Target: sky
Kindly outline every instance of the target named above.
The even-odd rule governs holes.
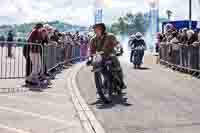
[[[13,24],[26,23],[36,21],[44,21],[59,20],[70,23],[88,26],[94,23],[94,9],[97,7],[103,7],[104,22],[109,24],[116,20],[120,15],[123,15],[129,12],[135,13],[140,12],[146,12],[149,10],[149,6],[146,2],[150,0],[1,0],[0,9],[0,24]],[[173,12],[173,19],[177,20],[178,19],[188,19],[188,0],[160,0],[159,5],[160,11],[160,15],[166,17],[166,10],[169,9]],[[197,19],[200,18],[198,11],[200,8],[198,0],[193,0],[193,19]]]

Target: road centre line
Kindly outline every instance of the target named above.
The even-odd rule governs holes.
[[[62,106],[66,104],[64,104],[56,103],[47,101],[45,100],[44,102],[44,99],[42,103],[42,100],[38,100],[29,98],[25,97],[27,98],[19,96],[7,95],[0,95],[0,97],[5,97],[9,99],[19,99],[23,101],[32,102],[36,102],[42,104],[55,105]]]
[[[0,110],[2,110],[12,112],[21,114],[26,115],[37,118],[45,120],[52,121],[62,124],[66,124],[66,121],[61,119],[58,119],[54,117],[47,115],[48,116],[42,115],[38,113],[29,112],[13,108],[8,107],[0,106]]]
[[[6,126],[7,125],[0,124],[0,128],[13,132],[18,133],[30,133],[32,132],[25,131],[21,129],[14,128]]]

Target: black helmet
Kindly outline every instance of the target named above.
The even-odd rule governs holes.
[[[104,23],[98,23],[94,25],[93,28],[94,29],[98,27],[101,27],[104,33],[106,31],[106,27]]]

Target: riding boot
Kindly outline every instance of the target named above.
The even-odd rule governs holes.
[[[120,88],[122,89],[126,89],[127,87],[123,79],[123,74],[122,70],[118,72],[120,80],[121,80],[121,83]]]

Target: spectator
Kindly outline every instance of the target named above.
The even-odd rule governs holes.
[[[44,62],[43,59],[44,55],[42,54],[46,54],[44,52],[45,44],[47,47],[48,43],[48,33],[46,29],[47,28],[43,28],[39,31],[41,31],[41,44],[43,48],[43,51],[41,51],[40,56],[41,56],[41,60],[43,61],[43,72],[41,72],[41,75],[45,74],[43,75],[47,76],[51,76],[47,73],[47,66],[46,59],[45,57]]]
[[[53,27],[49,26],[51,25],[45,24],[44,27],[46,29],[48,36],[48,40],[49,40],[52,38],[50,37],[54,35],[54,31]]]
[[[189,45],[193,44],[196,40],[194,39],[196,39],[194,33],[194,31],[192,30],[188,30],[187,33],[187,44]]]
[[[194,30],[194,40],[197,41],[198,39],[198,33],[200,33],[196,30]]]
[[[41,46],[37,45],[36,45],[37,44],[40,44],[42,41],[41,31],[40,31],[43,26],[40,22],[39,24],[36,25],[33,29],[28,38],[28,42],[31,43],[37,43],[35,45],[33,44],[33,45],[31,44],[30,49],[30,51],[27,51],[31,53],[29,54],[26,53],[26,57],[28,55],[31,57],[27,57],[28,61],[26,62],[31,63],[30,62],[32,63],[31,67],[32,65],[32,70],[31,74],[27,77],[26,83],[31,84],[35,81],[38,81],[39,80],[39,76],[41,72],[43,72],[42,66],[41,55],[40,55],[42,51]],[[29,63],[29,68],[30,66],[30,65]],[[27,69],[29,69],[28,67]]]
[[[173,30],[170,29],[165,33],[166,41],[169,42],[171,41],[173,37],[172,32],[173,34]]]
[[[88,47],[88,43],[86,39],[85,40],[83,36],[81,36],[80,39],[80,45],[81,57],[81,61],[84,61],[86,59]]]
[[[198,34],[198,42],[200,42],[200,31]]]
[[[178,37],[178,33],[174,31],[172,34],[172,38],[170,42],[170,43],[174,43],[175,44],[179,43]]]
[[[8,33],[8,39],[7,37],[8,47],[7,45],[8,49],[8,57],[11,58],[12,56],[12,47],[14,39],[13,31],[11,29]]]
[[[0,46],[3,47],[4,46],[5,38],[3,35],[1,36],[0,37]]]
[[[75,36],[74,34],[74,39],[75,41],[79,41],[80,39],[79,31],[76,31]]]
[[[59,43],[59,31],[57,30],[55,30],[53,35],[51,36],[50,40],[54,42]]]
[[[188,39],[187,34],[188,29],[186,28],[185,27],[182,31],[182,33],[180,35],[180,42],[184,44],[186,44]]]
[[[157,34],[156,43],[156,53],[159,53],[160,45],[161,41],[162,43],[163,37],[161,33],[159,33]]]
[[[67,33],[66,36],[66,42],[64,43],[65,51],[65,65],[73,65],[71,64],[70,64],[70,60],[72,52],[72,47],[74,44],[74,40],[73,42],[72,35],[69,33]]]

